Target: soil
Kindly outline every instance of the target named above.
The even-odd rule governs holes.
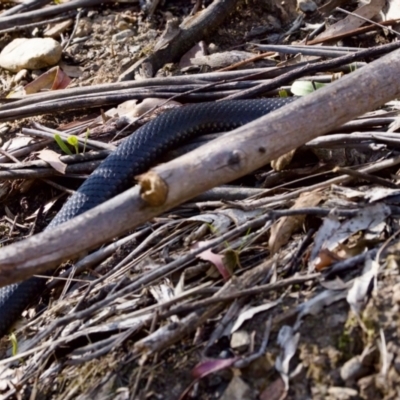
[[[288,285],[270,292],[247,296],[238,301],[242,313],[247,307],[276,302],[276,306],[256,314],[240,327],[252,339],[244,351],[230,348],[230,322],[224,327],[223,319],[232,303],[226,303],[195,329],[179,335],[179,328],[190,312],[158,319],[163,310],[154,311],[150,320],[128,324],[127,328],[105,329],[103,325],[118,321],[119,316],[157,304],[154,290],[178,292],[182,272],[173,274],[153,287],[149,286],[119,299],[85,320],[87,331],[75,337],[73,324],[57,328],[38,344],[34,353],[8,363],[12,341],[9,336],[2,339],[1,348],[4,369],[0,381],[0,390],[4,398],[33,399],[150,399],[171,400],[184,398],[183,392],[193,383],[197,365],[208,359],[226,360],[235,357],[246,357],[260,349],[267,320],[271,320],[271,330],[267,347],[261,356],[244,367],[219,368],[195,382],[185,398],[202,399],[368,399],[400,399],[400,349],[399,296],[400,278],[395,248],[382,261],[377,287],[368,293],[362,313],[358,317],[346,301],[346,296],[308,312],[302,320],[298,319],[299,307],[325,290],[316,280]],[[52,322],[79,309],[84,309],[107,297],[112,291],[127,285],[139,275],[180,258],[189,251],[184,238],[205,229],[204,241],[216,237],[209,225],[186,221],[187,217],[216,211],[211,204],[203,204],[198,208],[192,204],[180,207],[155,219],[139,229],[150,228],[150,234],[165,225],[165,229],[148,242],[142,251],[116,275],[101,283],[95,281],[109,272],[141,245],[149,233],[123,245],[108,258],[79,275],[66,295],[59,286],[49,290],[29,308],[15,328],[19,349],[33,348],[30,341],[51,326]],[[180,21],[191,12],[194,4],[187,1],[172,0],[160,4],[150,19],[138,3],[110,3],[83,10],[79,24],[87,30],[87,39],[73,43],[63,53],[62,63],[78,68],[79,76],[73,79],[69,87],[91,86],[117,81],[121,73],[141,58],[151,53],[153,44],[164,30],[167,18],[176,17]],[[240,1],[235,11],[205,43],[215,51],[231,51],[248,42],[281,37],[281,43],[294,43],[306,34],[298,29],[291,35],[284,35],[299,14],[295,1],[275,2]],[[2,182],[0,217],[1,245],[5,246],[41,231],[57,212],[67,196],[60,197],[49,210],[42,210],[61,192],[41,180]],[[270,265],[254,286],[290,278],[296,274],[307,274],[308,250],[301,252],[293,271],[286,269],[285,256],[294,258],[310,227],[316,230],[321,226],[321,218],[308,217],[284,249],[276,266]],[[99,109],[62,112],[7,122],[2,143],[20,134],[21,128],[38,122],[52,129],[100,113]],[[265,232],[244,249],[228,254],[240,259],[239,277],[271,259],[268,248],[269,233]],[[283,350],[276,341],[283,326],[294,327],[299,338],[293,357],[289,357],[289,391],[284,390],[281,376],[273,365]],[[186,285],[191,288],[204,287],[222,288],[223,282],[207,260],[194,260],[185,272]],[[138,351],[138,344],[162,327],[164,336],[176,331],[176,336],[159,351]],[[389,41],[390,37],[375,32],[357,38],[343,39],[341,45],[367,47]],[[265,175],[273,172],[268,167],[239,182],[261,186]],[[15,38],[32,35],[33,30],[4,34],[0,41],[0,50]],[[399,228],[395,218],[387,224],[379,241],[380,245]],[[12,87],[13,74],[0,69],[0,80],[4,83],[3,92],[7,93]],[[157,76],[181,75],[178,64],[168,63]],[[344,283],[361,274],[362,264],[340,276]],[[53,181],[74,190],[81,180],[57,178]],[[132,35],[127,41],[115,42],[112,36],[126,29],[132,29]],[[296,160],[298,169],[319,162],[309,155]],[[271,60],[260,60],[246,66],[259,68],[271,65]],[[306,22],[315,23],[324,19],[315,13],[305,17]],[[87,282],[97,282],[86,299],[84,294]],[[34,71],[18,84],[25,84],[43,71]],[[208,342],[216,330],[226,331],[214,342]],[[62,273],[74,264],[72,260],[59,268]],[[351,188],[364,191],[364,185],[356,181]],[[232,397],[229,387],[234,384],[237,397]],[[351,1],[347,6],[352,11],[358,6]],[[210,68],[202,67],[193,72],[208,72]],[[73,32],[71,27],[63,33],[67,37]],[[41,36],[44,30],[41,26],[35,34]],[[386,178],[398,176],[395,169]],[[97,139],[107,143],[109,135]],[[286,188],[274,188],[275,195]],[[344,18],[335,13],[331,19]],[[171,227],[167,225],[174,221],[181,221]],[[8,9],[14,4],[1,3]],[[127,311],[121,306],[129,302]],[[327,188],[323,195],[331,196]],[[281,62],[289,57],[281,55]]]

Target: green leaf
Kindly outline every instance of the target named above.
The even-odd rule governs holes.
[[[77,137],[73,135],[72,135],[68,137],[67,141],[69,144],[75,148],[76,154],[80,153],[79,152],[79,141]]]
[[[58,145],[61,149],[65,153],[69,155],[71,155],[73,154],[66,144],[65,144],[63,140],[59,134],[55,134],[54,137],[54,138]]]
[[[9,340],[11,341],[12,347],[12,355],[15,356],[18,352],[18,343],[16,335],[13,333],[12,332],[9,336]]]
[[[327,85],[322,83],[317,82],[307,81],[295,81],[292,85],[290,90],[294,95],[299,96],[304,96],[313,92]]]
[[[288,94],[286,90],[282,89],[283,90],[279,90],[279,97],[282,98],[287,98],[288,96]]]
[[[87,142],[88,139],[90,134],[90,130],[91,129],[87,128],[85,138],[83,150],[83,152],[82,150],[83,154],[85,154]]]

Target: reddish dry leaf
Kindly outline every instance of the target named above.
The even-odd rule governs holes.
[[[269,241],[269,246],[271,254],[275,254],[279,249],[287,243],[294,232],[300,229],[304,222],[306,215],[297,215],[280,218],[277,222],[273,224]],[[308,207],[313,207],[319,204],[322,199],[322,196],[320,192],[308,192],[310,193],[305,193],[299,197],[291,209],[296,209]]]
[[[222,255],[216,254],[211,251],[211,249],[208,249],[196,256],[196,257],[201,259],[207,261],[211,262],[218,270],[222,276],[225,281],[229,280],[231,277],[231,275],[227,267],[224,262],[224,256]]]
[[[278,378],[268,386],[260,395],[260,400],[280,400],[285,398],[286,396],[285,384],[281,378]]]
[[[57,90],[64,89],[70,84],[71,80],[63,71],[59,66],[56,66],[41,75],[33,81],[26,85],[24,89],[25,94],[31,94],[39,92],[45,90]]]
[[[238,359],[238,357],[232,357],[234,358],[222,359],[212,359],[201,362],[195,366],[192,372],[192,376],[197,379],[200,379],[212,373],[231,367]]]
[[[318,256],[318,257],[315,264],[315,270],[319,272],[324,269],[339,261],[342,261],[343,259],[331,251],[327,249],[322,249]]]

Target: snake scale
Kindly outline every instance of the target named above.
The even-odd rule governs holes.
[[[103,161],[100,165],[69,199],[46,229],[50,229],[108,200],[129,187],[132,182],[133,177],[144,172],[157,162],[160,156],[170,149],[204,133],[219,132],[233,129],[250,122],[293,101],[293,98],[271,98],[252,100],[234,100],[222,102],[209,102],[189,105],[167,111],[143,126],[122,142],[118,148]],[[6,334],[25,308],[37,297],[42,293],[46,286],[46,279],[33,277],[23,282],[0,288],[0,337]]]

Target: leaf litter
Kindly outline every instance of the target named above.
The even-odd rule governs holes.
[[[398,189],[387,184],[398,185],[398,102],[390,102],[378,112],[369,113],[323,138],[309,143],[277,162],[274,172],[266,167],[234,184],[263,189],[263,194],[247,198],[192,201],[177,207],[129,234],[133,236],[92,263],[88,255],[60,266],[62,278],[54,278],[40,304],[31,306],[14,328],[19,354],[13,354],[12,343],[7,337],[2,340],[1,379],[0,389],[4,398],[36,398],[32,386],[42,398],[145,398],[164,399],[193,398],[232,398],[234,392],[244,399],[313,398],[396,399],[398,383],[398,303]],[[37,163],[39,157],[64,174],[66,166],[46,127],[85,139],[88,129],[92,142],[89,150],[107,142],[117,146],[120,138],[130,133],[145,111],[147,119],[164,100],[180,93],[179,85],[172,84],[166,92],[163,84],[155,83],[151,90],[140,88],[147,104],[128,104],[109,112],[83,112],[42,117],[41,137],[19,136],[20,122],[8,123],[8,141],[1,153],[2,192],[6,205],[1,220],[2,242],[9,243],[45,227],[63,188],[68,191],[77,186],[62,180],[44,184]],[[278,2],[271,2],[264,21],[262,5],[245,5],[220,27],[208,50],[225,58],[215,68],[236,62],[235,51],[253,64],[242,64],[233,85],[207,91],[204,84],[215,81],[212,72],[194,64],[178,66],[166,62],[161,74],[175,79],[188,70],[193,74],[191,101],[215,100],[261,82],[239,79],[254,72],[249,66],[276,71],[306,59],[286,54],[301,54],[301,48],[288,45],[306,37],[294,23],[298,16],[294,2],[285,8]],[[84,69],[69,84],[70,89],[117,80],[121,66],[146,55],[161,35],[165,22],[164,7],[153,19],[146,20],[144,11],[121,8],[87,11],[93,35],[65,42],[66,54],[97,74],[90,78]],[[329,15],[336,22],[321,35],[311,33],[309,40],[332,40],[332,36],[350,37],[365,21],[330,10]],[[130,54],[125,43],[111,45],[119,50],[119,64],[101,41],[134,21],[139,38],[130,44],[140,47],[138,54]],[[254,47],[250,44],[234,49],[250,31],[253,42],[278,40],[288,51],[271,50],[266,56],[253,61]],[[366,48],[391,40],[390,34],[371,24],[373,36],[349,39],[351,47]],[[368,18],[384,13],[382,1],[353,6],[351,10]],[[248,345],[232,349],[229,340],[238,328],[247,333]],[[22,193],[22,176],[9,171],[32,169],[29,176],[35,188]],[[333,171],[338,164],[365,173],[356,177]],[[65,174],[68,179],[82,181],[88,171]],[[338,71],[326,71],[336,79],[362,64]],[[189,9],[172,7],[170,13],[188,16]],[[1,71],[1,77],[11,89],[13,76]],[[17,104],[0,106],[0,112],[13,107],[26,116]],[[160,48],[172,43],[179,33],[177,29]],[[321,75],[313,74],[310,81],[328,83]],[[303,12],[300,16],[311,21],[319,15]],[[75,269],[86,263],[91,267],[76,275]],[[81,310],[89,310],[80,320],[73,317]],[[209,273],[211,265],[218,265],[219,274]],[[314,172],[304,174],[304,168],[315,164]],[[222,85],[234,75],[221,75]],[[165,266],[167,273],[156,275]],[[100,42],[104,52],[96,52]],[[388,10],[396,14],[393,3]]]

